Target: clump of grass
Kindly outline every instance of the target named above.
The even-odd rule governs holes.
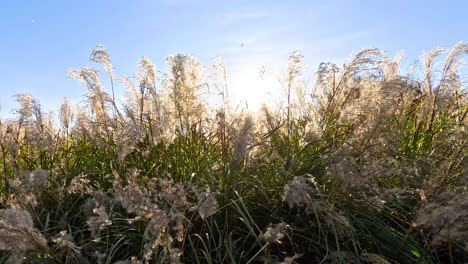
[[[461,71],[463,56],[468,53],[468,44],[461,42],[449,51],[440,70],[435,62],[445,50],[437,48],[423,56],[421,78],[400,72],[400,54],[391,60],[381,50],[373,49],[363,50],[342,66],[331,63],[320,63],[313,87],[305,82],[302,71],[302,53],[291,53],[286,75],[281,80],[288,98],[280,107],[264,106],[260,113],[249,113],[230,104],[226,69],[222,60],[209,70],[192,57],[180,54],[167,57],[168,73],[158,76],[154,64],[145,57],[138,62],[138,72],[133,76],[123,77],[117,75],[106,49],[99,46],[91,53],[91,61],[103,66],[110,82],[104,81],[96,68],[88,67],[69,71],[69,76],[83,83],[88,89],[85,104],[73,105],[67,99],[60,107],[57,123],[52,114],[44,112],[38,101],[29,93],[16,96],[19,106],[14,119],[0,120],[0,259],[6,263],[360,263],[465,263],[468,250],[466,227],[468,219],[466,200],[467,190],[467,87]],[[211,85],[221,96],[222,106],[211,109],[202,93]],[[128,90],[125,101],[119,104],[113,90],[119,84]]]

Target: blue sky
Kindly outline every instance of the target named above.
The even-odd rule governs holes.
[[[217,56],[224,56],[234,91],[240,96],[257,98],[265,96],[265,87],[251,87],[262,64],[268,64],[276,70],[287,64],[288,54],[295,50],[302,50],[311,73],[321,61],[331,61],[340,63],[352,53],[368,47],[381,48],[393,54],[402,48],[411,62],[424,51],[436,46],[452,47],[456,42],[468,40],[468,1],[332,1],[292,0],[288,1],[224,0],[86,0],[74,1],[4,0],[0,8],[0,80],[0,104],[4,115],[9,113],[15,105],[11,96],[23,92],[31,92],[48,109],[55,109],[65,95],[78,103],[87,90],[77,82],[66,78],[66,69],[89,65],[89,52],[98,44],[105,46],[108,50],[117,73],[130,75],[135,71],[137,60],[142,56],[148,57],[164,72],[164,57],[176,53],[187,53],[196,57],[204,64],[209,64]]]

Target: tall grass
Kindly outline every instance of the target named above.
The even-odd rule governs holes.
[[[86,104],[73,105],[66,99],[60,107],[58,119],[43,110],[39,102],[30,94],[17,94],[18,107],[15,118],[0,121],[0,258],[3,263],[464,263],[468,261],[467,120],[468,109],[463,57],[468,53],[467,43],[460,43],[449,50],[440,68],[436,63],[445,51],[437,47],[423,56],[421,74],[400,73],[401,56],[391,59],[378,49],[363,50],[342,66],[331,63],[321,63],[317,71],[314,85],[306,84],[302,71],[302,53],[292,52],[283,82],[288,96],[280,107],[265,106],[257,113],[249,113],[230,104],[227,70],[221,60],[211,68],[204,68],[195,58],[181,54],[167,57],[168,72],[160,77],[150,59],[144,58],[138,62],[138,72],[133,76],[117,76],[107,51],[99,46],[91,53],[91,62],[100,64],[107,76],[101,76],[97,68],[87,67],[69,70],[69,77],[80,81],[88,89]],[[201,94],[208,87],[216,88],[222,106],[210,106]],[[124,103],[119,103],[113,92],[118,84],[128,90]]]

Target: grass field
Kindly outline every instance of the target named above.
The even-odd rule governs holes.
[[[69,71],[69,76],[87,86],[86,102],[76,105],[65,101],[55,113],[47,113],[30,94],[17,94],[18,107],[14,118],[0,120],[0,223],[0,262],[9,263],[366,263],[468,263],[468,229],[467,96],[466,65],[462,60],[468,52],[468,44],[460,43],[447,51],[437,48],[424,55],[414,71],[401,72],[400,57],[391,59],[381,50],[369,49],[357,54],[344,64],[323,63],[318,66],[313,85],[304,81],[301,52],[291,53],[286,72],[279,80],[284,91],[284,99],[276,105],[265,106],[255,114],[230,104],[227,70],[221,61],[210,67],[201,66],[194,57],[179,54],[167,58],[167,73],[159,76],[151,61],[144,58],[138,62],[139,70],[133,77],[116,76],[108,52],[99,46],[91,53],[91,62],[100,70],[88,67]],[[115,98],[114,89],[118,86],[127,89],[127,98]],[[217,104],[208,104],[204,90],[209,88]]]

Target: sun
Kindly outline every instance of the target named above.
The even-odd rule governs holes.
[[[230,95],[235,106],[239,106],[251,112],[257,112],[261,108],[263,104],[272,105],[280,99],[280,82],[273,76],[260,76],[259,71],[260,67],[256,70],[249,70],[253,67],[247,67],[243,70],[235,73],[230,80],[229,91]]]

